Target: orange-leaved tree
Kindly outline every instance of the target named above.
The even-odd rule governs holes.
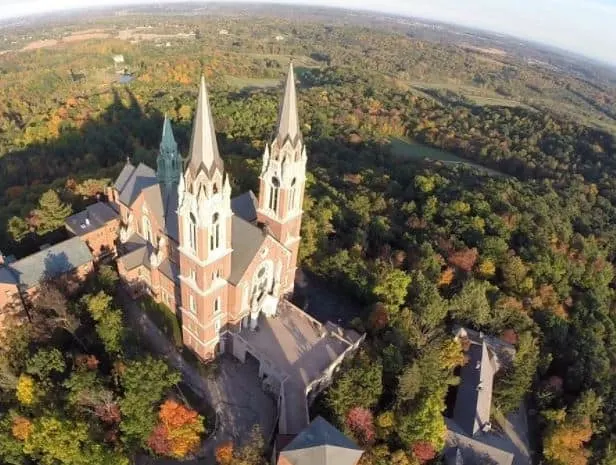
[[[233,461],[233,457],[234,451],[232,441],[228,441],[221,444],[216,448],[215,455],[216,461],[218,465],[231,465]]]
[[[149,447],[156,453],[160,455],[165,455],[177,458],[183,458],[189,453],[195,451],[199,444],[201,434],[204,430],[204,420],[197,412],[174,400],[168,399],[161,406],[159,410],[159,422],[149,437],[147,442]]]

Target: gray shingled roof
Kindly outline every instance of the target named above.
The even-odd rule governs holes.
[[[454,410],[453,419],[468,435],[472,436],[481,431],[484,425],[490,422],[490,412],[491,408],[493,380],[498,368],[493,352],[489,349],[485,341],[480,344],[472,343],[467,354],[469,359],[467,364],[463,366],[460,373],[461,381],[458,390]]]
[[[202,76],[200,86],[199,93],[193,126],[189,155],[189,168],[194,178],[202,168],[210,178],[216,169],[224,172],[224,165],[219,153],[213,119],[204,77]]]
[[[135,169],[134,165],[127,161],[121,172],[116,180],[114,184],[114,188],[119,191],[121,191],[125,185],[128,180],[131,176]]]
[[[36,285],[46,278],[56,277],[62,274],[70,272],[94,259],[87,245],[78,237],[74,237],[12,263],[4,268],[2,274],[4,279],[8,278],[7,274],[7,270],[14,275],[15,282],[23,286],[28,289]]]
[[[231,208],[234,214],[251,223],[257,220],[257,205],[258,201],[256,196],[251,190],[244,193],[231,199]]]
[[[458,425],[450,419],[446,419],[447,429],[446,448],[444,453],[445,463],[448,465],[475,465],[481,463],[500,465],[512,465],[516,456],[510,451],[488,444],[480,439],[471,438],[465,434],[460,430]]]
[[[153,169],[142,163],[141,163],[130,173],[128,173],[127,167],[121,172],[115,184],[116,188],[118,188],[120,201],[130,207],[132,204],[143,190],[151,186],[158,184],[158,180]],[[123,183],[123,178],[128,174],[128,178]],[[121,185],[121,188],[116,187]]]
[[[172,189],[167,194],[165,202],[165,217],[164,226],[166,234],[177,242],[179,242],[179,228],[177,211],[178,207],[178,194],[177,189]]]
[[[89,206],[84,210],[71,216],[66,219],[66,226],[69,231],[76,235],[82,235],[95,230],[103,226],[113,219],[118,218],[119,214],[108,204],[104,202],[98,202]]]
[[[232,245],[233,251],[231,261],[231,272],[229,278],[229,282],[233,284],[238,284],[252,261],[258,252],[266,237],[266,233],[258,227],[235,215],[232,218]]]
[[[312,421],[309,426],[300,433],[281,451],[280,456],[285,458],[292,465],[355,465],[363,453],[357,445],[320,416]]]

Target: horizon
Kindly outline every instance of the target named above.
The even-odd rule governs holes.
[[[26,17],[38,17],[66,12],[83,10],[89,7],[102,8],[114,8],[184,3],[201,4],[225,4],[230,5],[244,3],[268,5],[281,4],[292,6],[343,8],[349,10],[378,12],[384,14],[441,22],[503,35],[555,48],[595,60],[606,65],[616,66],[616,51],[609,45],[616,42],[616,31],[610,26],[616,18],[616,0],[590,0],[579,6],[577,0],[502,0],[498,2],[487,0],[467,0],[463,6],[452,0],[433,0],[428,4],[402,5],[396,0],[384,0],[378,3],[371,0],[314,0],[309,3],[305,0],[266,0],[250,1],[228,0],[207,1],[199,0],[124,0],[59,0],[52,3],[42,0],[0,0],[0,21]]]

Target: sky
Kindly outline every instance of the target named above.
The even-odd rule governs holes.
[[[559,47],[616,65],[616,0],[260,0],[261,3],[275,3],[304,4],[372,10],[436,20],[499,32]],[[0,0],[0,19],[36,13],[79,7],[119,4],[153,3],[153,0]],[[182,0],[165,0],[156,3],[171,3]],[[218,0],[227,3],[233,0]]]

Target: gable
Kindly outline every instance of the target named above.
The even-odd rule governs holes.
[[[124,205],[131,206],[135,201],[143,190],[147,188],[158,184],[158,180],[153,169],[142,163],[140,163],[136,168],[132,168],[132,165],[127,165],[116,181],[115,186],[119,193],[119,199]]]

